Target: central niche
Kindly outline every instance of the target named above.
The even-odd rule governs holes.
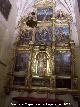
[[[33,71],[36,77],[37,76],[48,76],[50,71],[50,64],[49,66],[50,60],[49,55],[45,52],[41,52],[37,53],[34,60],[33,59],[34,63],[34,71]]]
[[[47,64],[48,58],[46,53],[42,52],[38,53],[40,54],[37,54],[36,58],[37,62],[37,74],[40,76],[45,76],[47,69]]]

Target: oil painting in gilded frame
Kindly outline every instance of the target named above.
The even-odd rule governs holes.
[[[46,26],[48,27],[43,28],[45,27],[37,27],[35,35],[35,40],[37,45],[43,44],[50,45],[52,43],[53,37],[53,30],[52,26]]]
[[[46,20],[47,21],[51,21],[51,19],[53,16],[53,7],[45,7],[41,8],[43,7],[38,7],[37,10],[37,21],[41,21]]]
[[[20,77],[14,76],[13,83],[14,85],[18,85],[23,86],[25,85],[25,77]]]
[[[69,79],[57,78],[56,81],[56,88],[64,88],[71,89],[71,79]]]
[[[32,86],[41,87],[50,87],[50,78],[32,78]]]
[[[56,26],[55,29],[55,37],[56,45],[58,45],[59,46],[67,43],[67,45],[69,41],[70,31],[69,26]]]
[[[18,44],[21,45],[25,45],[29,43],[31,41],[32,41],[33,30],[31,28],[30,30],[22,31],[20,34],[19,40]]]
[[[17,52],[16,55],[15,68],[16,73],[17,72],[22,71],[28,71],[29,62],[30,56],[30,52],[26,51],[22,52]]]
[[[70,75],[71,73],[72,59],[71,52],[69,51],[56,51],[55,54],[55,70],[56,74],[61,75]]]

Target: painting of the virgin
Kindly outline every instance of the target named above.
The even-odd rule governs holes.
[[[38,27],[36,31],[35,37],[36,41],[36,44],[41,45],[39,44],[43,44],[50,45],[52,43],[53,31],[52,27],[50,25],[49,27],[41,28]]]
[[[42,52],[38,54],[37,57],[37,74],[40,76],[45,76],[45,75],[47,71],[47,54]]]
[[[68,43],[69,39],[70,31],[69,32],[69,27],[56,27],[55,29],[55,33],[56,45],[61,45],[67,43]]]
[[[15,69],[15,71],[26,71],[24,70],[28,71],[28,64],[30,53],[26,52],[22,53],[17,53],[16,56]]]
[[[69,51],[61,52],[57,51],[55,54],[55,68],[56,74],[63,75],[69,75],[71,72],[71,52]]]

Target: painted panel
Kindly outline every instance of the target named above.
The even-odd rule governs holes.
[[[55,29],[55,33],[56,45],[61,45],[67,43],[68,43],[69,39],[70,32],[69,27],[56,27]]]
[[[35,37],[36,41],[36,44],[40,45],[41,44],[45,44],[50,45],[52,43],[53,31],[52,27],[50,25],[49,27],[41,28],[43,27],[38,27],[36,31]]]
[[[33,32],[32,30],[26,30],[26,31],[21,33],[20,35],[20,39],[18,44],[22,45],[26,45],[27,44],[32,40],[32,36]]]
[[[71,52],[69,51],[62,52],[58,51],[55,53],[55,68],[56,74],[61,75],[70,75],[71,73]]]
[[[18,77],[14,76],[14,79],[13,84],[15,85],[19,85],[24,86],[25,84],[25,77]]]
[[[48,78],[32,78],[32,86],[41,87],[50,87],[50,79]]]
[[[38,21],[42,21],[45,20],[50,21],[53,16],[53,7],[49,7],[45,8],[38,8],[37,11],[37,19]]]
[[[16,56],[15,71],[26,71],[24,70],[28,71],[28,63],[30,55],[30,53],[29,52],[26,52],[22,53],[17,53]]]
[[[57,79],[56,82],[56,88],[66,88],[71,89],[71,79]]]

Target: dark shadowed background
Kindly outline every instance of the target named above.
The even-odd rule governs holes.
[[[9,0],[0,0],[0,12],[1,12],[7,21],[9,14],[11,8],[11,4]]]
[[[80,0],[78,0],[79,11],[80,13]]]

